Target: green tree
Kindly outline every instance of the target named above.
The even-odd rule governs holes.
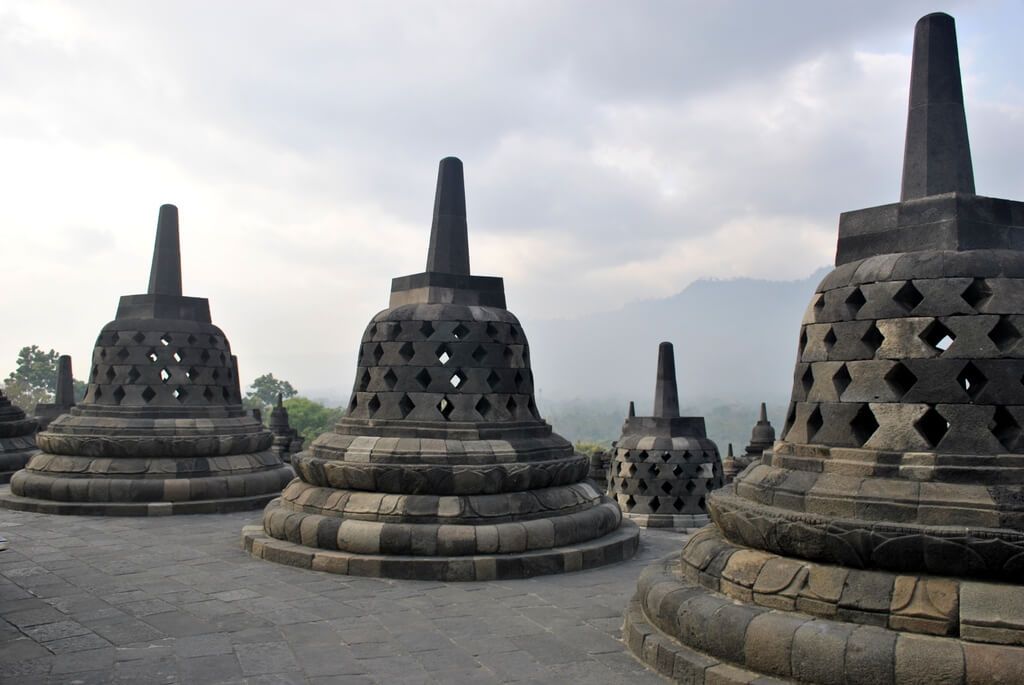
[[[271,372],[260,376],[251,383],[243,402],[243,407],[248,410],[258,408],[263,413],[265,419],[270,407],[276,406],[279,393],[284,399],[293,398],[298,394],[294,387],[287,381],[276,379]]]
[[[344,409],[339,407],[333,408],[303,397],[292,397],[282,403],[289,413],[289,423],[306,441],[307,445],[321,434],[331,429],[334,425],[344,414]]]
[[[57,363],[60,353],[52,349],[45,351],[36,345],[24,347],[19,351],[16,363],[16,368],[4,381],[4,392],[13,403],[27,411],[31,412],[37,404],[44,402],[52,402],[56,393]],[[80,401],[84,397],[87,386],[83,381],[74,380],[74,392],[76,401]]]

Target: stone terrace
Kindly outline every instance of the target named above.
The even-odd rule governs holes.
[[[623,612],[642,569],[652,561],[682,547],[684,536],[666,531],[644,531],[638,556],[628,562],[595,570],[523,580],[464,584],[346,577],[297,569],[249,558],[240,547],[241,526],[259,519],[259,512],[167,517],[109,518],[46,515],[0,510],[0,534],[8,539],[10,548],[0,554],[0,683],[504,683],[663,683],[629,656],[619,640]]]

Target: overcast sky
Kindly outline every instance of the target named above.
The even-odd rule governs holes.
[[[76,376],[85,377],[96,333],[113,316],[119,295],[145,291],[158,206],[174,202],[180,209],[185,294],[210,298],[213,316],[239,356],[243,380],[270,370],[312,395],[332,387],[343,397],[351,387],[357,342],[368,319],[387,304],[390,278],[423,270],[438,159],[453,154],[465,162],[473,271],[505,277],[509,306],[526,323],[610,310],[629,302],[671,295],[699,277],[797,279],[832,261],[838,212],[898,200],[913,24],[920,15],[941,8],[957,18],[977,187],[982,194],[1024,199],[1024,48],[1019,36],[1024,10],[1021,2],[600,2],[112,2],[0,2],[0,373],[11,371],[18,348],[32,343],[75,355]]]

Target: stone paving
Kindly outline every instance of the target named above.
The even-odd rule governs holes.
[[[489,683],[663,683],[627,654],[619,639],[623,612],[644,566],[682,547],[684,536],[670,531],[644,531],[637,557],[625,563],[578,573],[485,583],[450,583],[346,577],[302,570],[249,558],[240,547],[240,529],[259,518],[259,513],[127,518],[64,516],[0,510],[0,534],[9,539],[9,550],[0,553],[0,682],[7,683]]]

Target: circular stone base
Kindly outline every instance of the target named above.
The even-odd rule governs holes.
[[[623,520],[619,528],[605,536],[580,544],[514,554],[494,554],[458,557],[448,556],[400,556],[361,554],[318,549],[276,539],[267,535],[260,524],[243,527],[241,544],[254,557],[297,567],[347,575],[450,582],[457,581],[480,581],[514,579],[584,570],[618,562],[631,558],[638,548],[639,528],[629,520]]]
[[[226,513],[256,509],[264,506],[271,500],[278,496],[278,493],[269,493],[247,497],[171,502],[75,502],[35,499],[18,496],[11,493],[7,487],[0,491],[0,508],[38,513],[72,515],[137,516],[157,516],[181,514],[197,514]]]
[[[623,517],[632,521],[641,527],[663,529],[670,529],[680,532],[687,532],[704,527],[711,521],[707,514],[699,515],[690,515],[686,514],[675,515],[636,514],[623,512]]]

